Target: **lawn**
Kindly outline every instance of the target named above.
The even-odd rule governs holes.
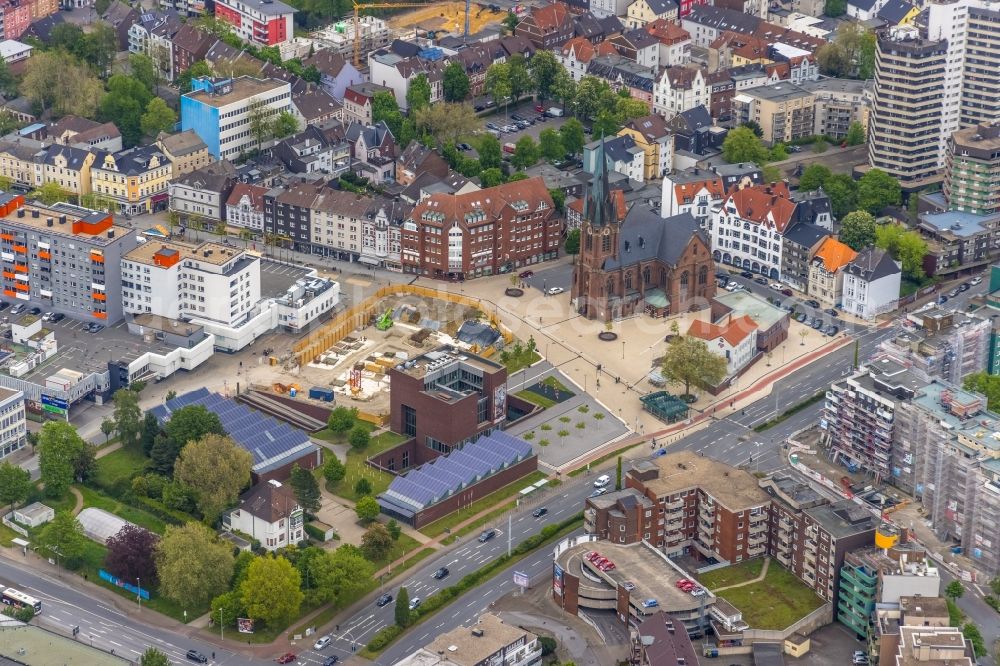
[[[107,489],[124,480],[130,479],[143,471],[149,459],[141,451],[134,448],[121,448],[102,457],[97,460],[97,471],[95,483],[101,487]]]
[[[535,351],[529,351],[525,347],[520,354],[516,354],[511,350],[506,351],[507,356],[502,358],[506,359],[502,361],[505,365],[510,376],[517,372],[530,366],[539,361],[542,357]]]
[[[751,580],[760,575],[765,559],[757,558],[745,562],[714,570],[698,576],[698,582],[710,590],[714,590],[731,585]]]
[[[161,519],[141,509],[128,505],[86,486],[76,486],[83,496],[84,502],[84,507],[93,507],[105,510],[118,516],[125,520],[145,528],[158,534],[164,534],[166,524]]]
[[[824,604],[823,600],[796,578],[794,574],[772,562],[765,580],[721,592],[717,595],[725,599],[742,612],[743,618],[753,629],[774,630],[784,629]]]
[[[0,546],[8,547],[12,547],[12,540],[15,538],[23,538],[18,534],[6,526],[7,525],[0,524]]]
[[[362,451],[351,449],[347,452],[345,467],[345,477],[339,483],[327,486],[329,491],[351,501],[357,501],[358,497],[354,491],[354,485],[361,478],[367,478],[372,486],[372,495],[376,496],[386,490],[389,484],[394,477],[390,474],[379,471],[366,464],[367,458],[384,451],[406,441],[408,437],[390,431],[386,431],[374,437],[368,447]]]
[[[540,407],[546,409],[553,407],[556,403],[552,400],[546,397],[526,389],[515,393],[516,396]]]
[[[424,527],[420,531],[426,535],[432,537],[438,536],[478,513],[490,507],[497,507],[497,511],[492,513],[501,513],[511,508],[512,502],[504,502],[518,494],[523,489],[547,477],[544,473],[536,471],[519,480],[500,489],[476,501],[464,508],[454,512]]]
[[[347,445],[350,430],[343,433],[338,433],[334,432],[328,428],[324,428],[311,435],[312,437],[336,444],[342,444]],[[372,423],[356,419],[354,425],[360,425],[372,433],[377,427]]]
[[[392,548],[386,557],[382,559],[372,561],[376,568],[379,569],[404,556],[408,553],[420,547],[420,542],[405,534],[400,534],[399,538],[395,541]]]

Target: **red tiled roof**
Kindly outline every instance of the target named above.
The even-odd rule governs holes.
[[[694,320],[686,334],[707,341],[713,341],[721,337],[731,346],[735,347],[749,335],[758,328],[757,325],[749,315],[744,315],[740,318],[730,319],[726,324],[718,325],[704,320]]]
[[[568,57],[572,51],[576,61],[585,63],[589,63],[594,55],[594,47],[589,40],[583,37],[574,37],[562,45],[561,49],[563,57]]]
[[[687,182],[674,185],[675,200],[680,202],[689,203],[697,193],[703,189],[707,189],[712,200],[721,200],[725,195],[725,191],[724,184],[721,178],[715,177],[699,181]]]
[[[531,14],[536,26],[542,30],[552,30],[557,28],[570,19],[567,7],[561,3],[556,2],[544,6],[532,8]]]
[[[791,200],[787,185],[783,181],[772,185],[758,185],[733,192],[726,200],[727,205],[730,201],[736,206],[738,216],[742,219],[761,224],[770,224],[773,220],[773,225],[779,233],[783,233],[787,227],[795,209],[795,205]]]
[[[669,45],[685,41],[691,39],[690,34],[685,29],[674,23],[662,18],[659,18],[646,24],[645,28],[648,33],[654,36],[664,45]]]
[[[545,202],[549,207],[553,207],[551,196],[541,177],[534,177],[464,194],[454,194],[440,193],[432,195],[415,206],[411,218],[418,221],[426,213],[442,213],[445,221],[464,221],[465,216],[482,211],[488,221],[498,218],[503,209],[517,202],[526,202],[528,212],[537,210],[541,202]]]
[[[226,204],[235,206],[239,204],[243,196],[249,196],[252,207],[256,210],[263,211],[264,197],[269,188],[242,183],[236,183],[227,200]]]

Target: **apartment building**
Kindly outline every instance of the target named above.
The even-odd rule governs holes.
[[[413,80],[420,76],[426,77],[430,90],[430,104],[443,100],[443,91],[442,86],[444,61],[424,59],[418,55],[403,57],[390,49],[386,49],[369,55],[370,81],[391,88],[401,110],[406,111],[409,105],[407,98],[409,88]]]
[[[912,475],[913,456],[904,440],[898,447],[894,445],[895,419],[901,404],[912,398],[927,384],[906,368],[888,358],[883,358],[849,377],[833,383],[827,392],[820,426],[825,430],[824,439],[831,458],[846,465],[852,470],[862,470],[872,475],[875,480],[891,482]]]
[[[867,134],[870,112],[871,82],[850,79],[825,78],[813,81],[803,81],[797,85],[814,96],[814,117],[813,134],[831,136],[838,139],[845,138],[851,125],[856,122],[860,124]]]
[[[724,184],[721,178],[711,171],[693,168],[665,175],[662,182],[662,195],[660,211],[662,217],[666,218],[685,213],[691,214],[698,222],[701,229],[707,229],[711,226],[712,210],[720,205],[726,193]]]
[[[761,488],[753,475],[688,451],[680,451],[648,460],[634,462],[622,480],[626,489],[633,489],[649,499],[655,506],[649,512],[657,517],[655,531],[644,532],[647,523],[643,523],[642,538],[667,555],[689,554],[700,559],[711,559],[733,563],[764,555],[767,551],[767,533],[771,499]],[[585,521],[597,525],[598,506],[588,499],[584,513]],[[646,510],[643,505],[641,517],[646,518]],[[619,526],[619,535],[626,531]]]
[[[264,197],[268,191],[266,187],[236,182],[226,202],[226,220],[229,225],[249,230],[255,234],[262,234],[264,230],[265,211],[264,206]]]
[[[877,642],[874,647],[879,655],[879,666],[888,666],[899,664],[936,666],[943,663],[953,666],[974,666],[977,662],[972,646],[963,636],[960,628],[950,626],[949,616],[946,600],[940,597],[909,596],[901,598],[899,604],[876,609],[876,634]]]
[[[379,92],[392,92],[392,88],[368,82],[361,82],[346,87],[343,99],[344,125],[350,125],[353,121],[366,126],[373,124],[371,99]]]
[[[115,201],[120,213],[128,215],[138,215],[167,209],[169,201],[169,184],[173,177],[172,162],[154,145],[135,147],[115,154],[100,151],[91,165],[91,192]]]
[[[843,283],[843,268],[857,256],[857,252],[837,239],[828,236],[821,243],[812,259],[809,270],[808,289],[807,293],[825,307],[837,307],[841,302]]]
[[[297,251],[310,252],[313,238],[312,230],[312,205],[318,195],[326,191],[328,187],[324,181],[308,181],[303,178],[298,182],[274,187],[264,195],[264,231],[271,236],[275,245],[292,248]]]
[[[84,320],[95,320],[101,323],[114,323],[122,317],[120,257],[136,246],[136,237],[128,228],[115,226],[111,215],[63,203],[47,206],[34,202],[26,204],[23,195],[0,194],[0,262],[3,268],[3,293],[6,298],[31,302],[44,310],[59,312]]]
[[[644,162],[644,179],[656,179],[664,176],[672,170],[673,158],[673,133],[669,131],[666,122],[658,113],[629,120],[619,132],[619,136],[630,135],[638,147],[642,148],[645,153]]]
[[[950,137],[946,156],[943,191],[947,203],[950,209],[988,216],[1000,213],[1000,119],[990,124],[983,124],[956,131]]]
[[[215,18],[231,25],[238,36],[244,40],[258,46],[279,46],[293,39],[293,17],[297,10],[278,0],[216,0],[215,5]]]
[[[160,133],[155,144],[173,165],[174,177],[180,177],[191,172],[209,165],[213,159],[204,141],[192,130],[188,130],[171,134]]]
[[[896,336],[882,341],[879,345],[879,351],[907,367],[922,380],[940,379],[960,385],[968,375],[987,370],[992,327],[991,321],[971,314],[958,315],[957,321],[955,312],[935,308],[926,311],[907,315],[908,320],[916,325],[915,329],[907,329]]]
[[[418,203],[402,226],[401,247],[401,262],[404,271],[437,278],[454,277],[469,278],[490,275],[556,258],[562,233],[562,220],[557,215],[548,190],[540,176],[464,194],[434,194]]]
[[[6,388],[0,388],[0,460],[24,447],[27,442],[26,416],[23,392]]]
[[[940,180],[944,157],[941,121],[942,107],[946,101],[946,63],[949,41],[923,39],[913,28],[895,28],[877,40],[873,99],[870,119],[868,161],[870,166],[881,169],[897,179],[905,190],[914,191]]]
[[[169,184],[169,209],[180,215],[181,220],[200,219],[207,221],[225,221],[226,203],[236,181],[236,170],[228,160],[221,160],[177,178]]]
[[[752,120],[762,128],[762,140],[769,144],[782,142],[787,143],[813,134],[815,119],[815,94],[793,83],[782,82],[776,84],[737,92],[733,98],[732,118],[735,126]]]
[[[132,314],[149,313],[172,319],[191,318],[210,321],[229,327],[238,326],[245,321],[260,301],[260,259],[220,243],[208,242],[197,245],[156,239],[142,244],[123,256],[121,265],[123,305],[125,312]]]
[[[0,175],[10,179],[12,183],[27,189],[35,189],[46,183],[56,183],[65,191],[78,196],[89,194],[92,187],[91,168],[97,155],[95,151],[78,147],[55,144],[47,145],[43,142],[24,137],[18,137],[0,140]]]
[[[702,105],[709,106],[709,85],[704,71],[699,68],[691,68],[679,66],[674,66],[663,69],[657,77],[655,87],[653,91],[653,110],[657,113],[668,118]]]
[[[845,312],[870,321],[880,314],[894,310],[898,304],[901,279],[901,265],[887,253],[874,247],[868,247],[861,251],[844,269],[844,279],[842,303]]]
[[[291,87],[288,82],[276,79],[263,79],[244,76],[235,79],[202,77],[192,81],[192,91],[181,96],[181,131],[192,130],[205,142],[211,155],[217,159],[232,159],[243,153],[259,148],[258,140],[251,128],[254,119],[260,116],[273,117],[285,111],[291,112]]]
[[[310,206],[313,251],[342,260],[357,261],[362,251],[363,225],[373,205],[373,199],[347,191],[325,188],[316,195]]]

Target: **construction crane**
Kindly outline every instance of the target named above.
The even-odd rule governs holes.
[[[354,67],[360,67],[360,56],[361,44],[359,14],[360,10],[371,9],[388,9],[412,7],[425,7],[433,5],[438,3],[432,2],[394,2],[390,1],[382,2],[358,2],[355,0],[353,4],[354,46]],[[466,0],[465,5],[465,15],[464,34],[467,39],[470,25],[470,18],[471,0]]]

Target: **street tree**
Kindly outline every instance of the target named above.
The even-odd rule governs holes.
[[[138,394],[128,389],[118,389],[113,396],[114,411],[113,416],[118,436],[121,444],[127,447],[136,444],[141,431],[142,412],[139,406]]]
[[[343,433],[347,432],[353,428],[356,422],[358,412],[357,408],[350,408],[343,406],[338,406],[331,411],[328,419],[327,426],[333,433]]]
[[[945,596],[953,601],[955,601],[963,596],[965,591],[964,587],[960,580],[953,580],[945,587]]]
[[[488,168],[490,169],[485,169],[480,172],[480,184],[483,189],[497,186],[504,183],[504,179],[502,171],[498,168]]]
[[[729,132],[723,142],[723,155],[727,162],[732,163],[754,162],[760,164],[766,159],[766,151],[759,137],[749,127],[737,127]]]
[[[78,520],[69,510],[56,512],[54,519],[42,528],[35,540],[38,549],[56,558],[69,569],[76,569],[81,563],[82,558],[86,551],[88,541]]]
[[[8,461],[0,462],[0,504],[8,506],[12,512],[16,506],[26,501],[32,489],[30,473],[18,466],[12,464]]]
[[[535,87],[524,56],[518,53],[510,57],[507,62],[508,67],[507,74],[512,100],[515,104],[524,94],[531,92]]]
[[[873,245],[876,239],[876,221],[870,213],[862,210],[849,213],[842,219],[840,235],[840,240],[854,250],[859,252]]]
[[[247,105],[247,123],[248,131],[254,138],[256,142],[256,151],[261,150],[263,143],[269,139],[272,135],[273,129],[273,111],[267,108],[262,100],[258,99],[252,99]]]
[[[901,188],[898,180],[878,168],[871,168],[858,181],[858,206],[876,216],[886,207],[892,205],[899,205],[901,201]]]
[[[505,62],[494,62],[487,70],[484,85],[484,89],[498,105],[502,102],[506,105],[509,101],[511,94],[510,67],[509,63]]]
[[[47,205],[52,205],[56,203],[71,201],[74,195],[62,187],[56,181],[50,181],[41,185],[37,188],[29,193],[28,197],[41,202]]]
[[[407,91],[406,98],[409,113],[413,113],[416,111],[430,106],[431,92],[431,88],[426,74],[419,74],[411,80]]]
[[[132,582],[138,579],[152,586],[156,577],[155,551],[160,538],[155,533],[127,522],[116,534],[108,538],[104,566],[107,571],[124,580]]]
[[[565,252],[569,255],[575,255],[579,253],[580,247],[580,241],[581,233],[579,228],[568,231],[565,243]]]
[[[393,546],[393,539],[386,526],[379,522],[375,522],[368,528],[362,536],[361,545],[361,550],[365,557],[373,561],[380,561],[386,558]]]
[[[559,68],[555,75],[550,89],[550,93],[553,99],[558,101],[563,107],[568,109],[574,102],[576,93],[576,82],[565,68]]]
[[[725,358],[710,351],[703,340],[689,336],[680,336],[669,345],[663,358],[662,367],[663,375],[672,382],[684,384],[684,394],[689,396],[691,385],[705,390],[720,383],[727,375],[727,366]]]
[[[41,480],[45,487],[45,494],[50,497],[57,498],[64,495],[73,481],[78,459],[82,456],[87,445],[70,424],[63,421],[48,421],[39,432],[39,464]]]
[[[211,529],[200,523],[190,522],[180,526],[168,526],[164,535],[157,546],[155,559],[159,581],[159,592],[175,602],[189,608],[202,606],[228,589],[233,571],[234,560],[231,546],[219,539]]]
[[[812,164],[805,168],[802,173],[799,180],[799,189],[803,191],[811,191],[816,190],[822,187],[826,181],[832,174],[829,168],[821,164]]]
[[[299,464],[294,464],[290,474],[290,482],[297,500],[300,505],[308,512],[314,513],[321,507],[321,496],[319,486],[315,476],[310,470],[299,467]]]
[[[210,618],[214,623],[225,625],[226,629],[237,625],[237,618],[247,617],[246,607],[243,603],[241,592],[239,588],[237,588],[217,596],[212,599],[210,607]],[[258,558],[254,555],[251,560]]]
[[[171,663],[167,655],[155,647],[148,647],[139,658],[139,666],[170,666]]]
[[[376,519],[381,511],[377,501],[369,495],[365,495],[356,502],[356,513],[360,521],[364,523],[368,523]]]
[[[114,420],[106,418],[100,423],[100,429],[105,438],[107,444],[111,435],[115,432],[116,426]]]
[[[928,244],[917,231],[908,229],[900,224],[884,224],[877,227],[875,245],[889,253],[893,259],[900,262],[903,273],[912,280],[921,280],[924,276],[923,261],[928,252]]]
[[[537,163],[539,156],[539,149],[532,136],[524,135],[516,143],[515,152],[512,159],[512,165],[516,168],[521,170],[533,166]]]
[[[263,621],[268,626],[284,626],[292,619],[297,616],[304,596],[301,590],[301,578],[299,573],[287,559],[271,555],[257,558],[248,566],[246,578],[240,586],[241,599],[249,616],[254,619]]]
[[[250,453],[225,436],[210,434],[187,444],[181,451],[176,461],[174,473],[175,480],[186,485],[194,491],[198,508],[206,522],[213,523],[225,508],[235,503],[242,489],[248,485],[253,461]]]
[[[554,161],[564,159],[566,152],[562,142],[562,138],[557,130],[550,128],[543,129],[539,136],[539,147],[542,157],[550,161]]]
[[[550,99],[553,95],[553,87],[556,81],[557,72],[564,69],[555,57],[553,51],[539,50],[532,57],[528,65],[534,88],[538,93],[541,100]]]
[[[585,135],[583,126],[581,122],[575,118],[569,118],[564,122],[559,131],[563,146],[567,154],[572,155],[576,155],[581,152],[585,144]]]
[[[502,150],[499,140],[491,134],[486,134],[480,137],[478,150],[480,165],[483,170],[494,169],[499,169],[502,161]]]
[[[468,97],[470,90],[470,81],[463,65],[457,61],[452,61],[445,68],[443,73],[442,90],[445,101],[452,102],[459,102],[463,101]]]
[[[404,628],[409,626],[411,622],[411,613],[409,607],[409,595],[406,587],[400,587],[396,596],[394,611],[394,619],[397,626]]]
[[[172,130],[176,124],[177,120],[177,115],[166,103],[162,98],[156,97],[149,102],[143,115],[140,122],[142,132],[147,136],[155,138],[160,132],[168,132]]]

